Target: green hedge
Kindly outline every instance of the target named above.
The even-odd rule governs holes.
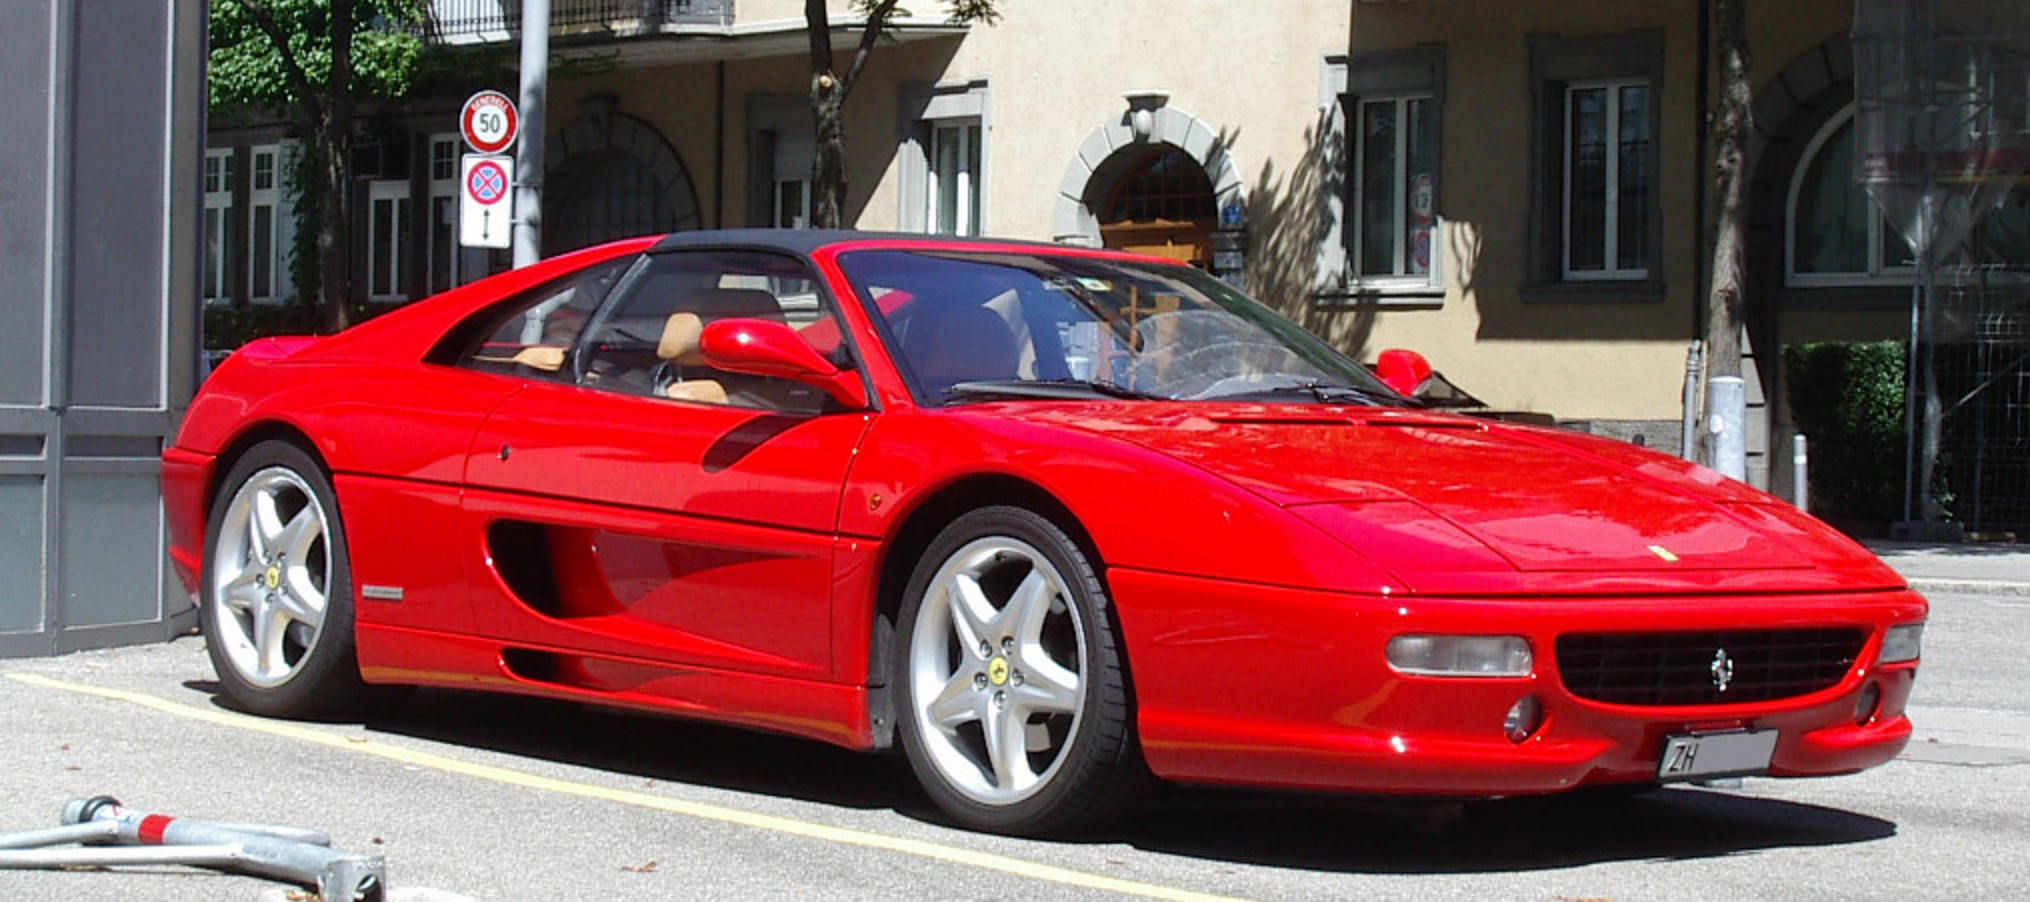
[[[214,351],[231,351],[255,339],[281,335],[312,335],[321,331],[319,309],[308,304],[290,302],[281,304],[251,304],[239,306],[206,304],[204,308],[204,349]],[[357,324],[396,308],[399,304],[358,304],[351,308],[350,322]]]
[[[1813,513],[1852,530],[1892,522],[1902,517],[1905,447],[1906,344],[1893,341],[1853,343],[1826,342],[1787,346],[1783,349],[1788,399],[1794,424],[1808,438],[1810,453],[1809,478]]]

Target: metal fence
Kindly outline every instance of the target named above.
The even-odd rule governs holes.
[[[729,25],[733,17],[733,0],[550,0],[552,29],[573,31],[591,29],[621,32],[653,31],[667,24]],[[519,33],[521,25],[521,3],[517,0],[430,0],[426,36],[433,40],[492,35],[511,35]]]
[[[1934,397],[1923,397],[1921,381],[1919,409],[1927,409],[1935,397],[1940,413],[1939,453],[1934,478],[1939,505],[1955,520],[1974,532],[2030,534],[2030,266],[1951,267],[1940,272],[1931,294],[1934,328],[1919,351],[1928,355],[1937,380]]]

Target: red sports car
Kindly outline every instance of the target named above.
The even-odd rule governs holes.
[[[465,687],[613,704],[797,734],[856,749],[901,748],[932,799],[961,824],[998,831],[1059,832],[1117,815],[1154,779],[1426,796],[1493,796],[1755,774],[1809,777],[1883,764],[1904,746],[1926,602],[1866,551],[1781,501],[1684,462],[1610,440],[1423,410],[1317,339],[1200,271],[1160,259],[1058,246],[804,231],[733,231],[620,242],[549,260],[411,305],[333,337],[264,339],[231,356],[198,394],[163,467],[174,561],[197,602],[221,685],[237,704],[268,715],[301,716],[360,702],[370,683]]]

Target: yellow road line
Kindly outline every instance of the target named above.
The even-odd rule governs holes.
[[[1170,902],[1247,902],[1242,899],[1101,875],[939,843],[891,836],[761,813],[536,775],[503,767],[467,762],[436,754],[328,732],[298,725],[187,705],[144,693],[62,681],[35,674],[7,673],[8,678],[27,685],[124,702],[187,719],[234,728],[502,784],[655,810],[699,819],[844,845],[889,851],[1029,879]]]

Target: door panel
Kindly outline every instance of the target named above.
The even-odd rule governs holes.
[[[871,418],[867,414],[796,415],[624,395],[563,385],[532,385],[502,405],[483,426],[466,466],[468,529],[485,537],[488,580],[480,580],[479,629],[483,634],[534,644],[758,672],[806,676],[829,676],[832,542],[846,467]]]

